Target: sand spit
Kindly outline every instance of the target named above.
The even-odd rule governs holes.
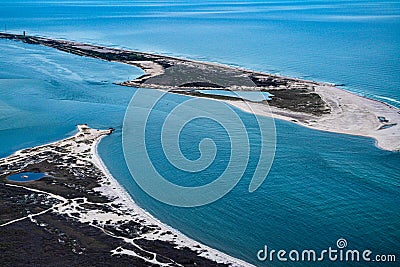
[[[11,209],[0,216],[0,231],[6,238],[0,242],[15,242],[24,237],[12,235],[24,223],[23,230],[32,226],[31,232],[35,232],[39,239],[41,235],[47,240],[44,245],[54,246],[58,245],[63,254],[78,257],[84,262],[97,259],[92,258],[100,249],[104,250],[102,255],[112,264],[130,263],[136,266],[147,266],[151,264],[162,266],[183,266],[196,264],[200,266],[253,266],[245,262],[218,251],[189,238],[178,231],[162,223],[138,206],[124,189],[112,176],[98,155],[97,150],[98,144],[103,137],[112,133],[112,129],[106,130],[94,130],[85,125],[78,125],[78,132],[72,137],[46,145],[18,151],[9,157],[0,159],[0,206],[9,204],[7,194],[12,194],[14,203],[21,192],[21,200],[17,201],[16,209]],[[7,180],[7,176],[25,171],[36,172],[46,172],[48,176],[34,182],[13,182]],[[72,229],[73,235],[65,229]],[[35,254],[28,257],[40,257]],[[94,236],[92,231],[99,231]],[[64,256],[66,262],[69,256]],[[101,246],[96,244],[104,242]],[[54,243],[49,242],[54,238]]]
[[[146,73],[134,80],[121,83],[119,85],[156,89],[200,97],[222,100],[244,110],[265,116],[271,116],[269,106],[271,107],[273,117],[296,123],[311,128],[325,131],[370,137],[375,139],[378,147],[386,150],[395,151],[400,151],[400,110],[385,103],[356,95],[329,84],[298,79],[243,69],[210,62],[203,62],[122,49],[110,48],[89,44],[32,36],[0,33],[0,38],[21,41],[27,43],[47,46],[73,54],[134,65],[142,69]],[[206,90],[208,89],[219,90],[268,92],[272,94],[272,99],[263,103],[245,102],[210,94],[199,96],[198,89]]]
[[[246,101],[223,100],[223,101],[244,111],[263,116],[271,116],[275,118],[293,122],[300,125],[314,129],[331,132],[361,136],[373,138],[376,140],[376,146],[382,149],[392,151],[400,151],[400,110],[385,103],[363,97],[338,88],[333,86],[323,85],[315,86],[315,92],[319,94],[329,106],[332,112],[319,116],[311,114],[296,112],[265,105],[266,104]]]

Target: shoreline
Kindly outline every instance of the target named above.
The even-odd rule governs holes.
[[[28,263],[34,261],[39,262],[43,265],[51,264],[60,255],[64,255],[61,261],[64,265],[71,264],[71,260],[76,264],[75,259],[82,263],[95,261],[100,252],[105,262],[113,266],[146,266],[153,264],[164,266],[183,266],[187,265],[212,266],[255,266],[210,247],[188,237],[177,230],[163,223],[138,205],[124,188],[112,175],[98,154],[98,145],[104,137],[111,134],[114,129],[104,130],[91,129],[86,125],[78,125],[78,132],[74,135],[58,141],[30,148],[19,150],[7,157],[0,159],[0,207],[14,205],[12,209],[4,209],[5,213],[0,215],[0,232],[5,238],[0,240],[0,247],[12,242],[33,244],[38,240],[42,240],[44,246],[53,247],[55,251],[24,255],[23,259]],[[46,173],[44,177],[34,181],[25,181],[19,182],[8,180],[8,175],[30,172]],[[10,249],[7,254],[0,255],[0,261],[15,263],[18,259],[11,259],[17,255]],[[27,231],[29,232],[16,235],[15,232]]]
[[[248,70],[241,67],[231,66],[213,62],[207,62],[141,52],[124,49],[112,48],[63,40],[56,40],[42,37],[3,33],[0,32],[0,39],[9,39],[35,45],[47,46],[68,53],[131,65],[141,68],[145,74],[133,80],[122,82],[117,85],[154,89],[199,97],[197,90],[216,90],[267,92],[273,95],[270,100],[261,103],[257,103],[243,100],[245,104],[225,98],[226,102],[245,111],[249,111],[258,115],[278,118],[310,128],[325,131],[374,138],[376,142],[376,146],[384,150],[393,151],[400,151],[400,110],[383,101],[361,96],[326,82],[318,82]],[[220,96],[207,94],[206,98],[222,100]],[[269,105],[273,113],[270,112]]]
[[[355,93],[333,86],[323,86],[316,89],[323,97],[327,97],[329,101],[335,102],[336,98],[341,98],[341,104],[336,102],[338,106],[336,114],[327,115],[323,118],[314,117],[307,114],[302,114],[279,110],[274,107],[248,101],[219,100],[243,111],[257,115],[271,117],[293,123],[308,128],[321,131],[371,138],[375,141],[375,146],[380,149],[395,152],[400,152],[400,111],[395,107],[385,102],[361,96]],[[381,117],[391,122],[387,124],[383,124],[378,121],[371,119],[375,117]],[[348,124],[348,121],[358,117],[364,121],[363,125],[357,124],[358,119],[354,120],[354,124]],[[351,103],[342,104],[350,99],[353,102],[360,102],[356,108]],[[368,125],[364,117],[370,117]],[[299,115],[300,119],[296,119]]]
[[[202,96],[190,94],[182,94],[191,97],[204,97],[211,100],[223,102],[244,112],[264,117],[270,117],[296,124],[300,126],[319,131],[356,136],[364,137],[373,139],[376,147],[385,151],[400,152],[400,110],[397,108],[385,102],[362,96],[357,94],[335,86],[328,86],[318,87],[315,90],[325,90],[325,94],[329,96],[331,100],[336,98],[338,94],[348,99],[357,99],[366,104],[362,108],[366,107],[366,111],[377,117],[389,118],[390,122],[396,122],[392,124],[382,124],[377,121],[371,120],[373,124],[362,129],[356,125],[347,129],[343,128],[347,123],[337,122],[337,114],[331,115],[331,118],[322,118],[327,121],[318,121],[320,118],[304,113],[296,113],[286,110],[281,110],[269,105],[265,100],[265,103],[249,101],[244,99],[213,95],[200,94]],[[343,116],[346,120],[346,115],[350,115],[354,110],[347,110]],[[378,129],[387,125],[391,127]],[[358,113],[366,112],[359,109]],[[328,91],[333,90],[333,92]]]
[[[110,185],[104,188],[103,186],[97,189],[110,197],[116,196],[111,194],[112,191],[107,192],[107,187],[111,188],[115,186],[114,192],[120,200],[120,201],[139,214],[150,224],[155,224],[165,231],[170,231],[179,237],[179,241],[169,239],[168,242],[173,242],[178,246],[183,244],[190,247],[194,250],[200,251],[205,249],[208,251],[200,253],[199,256],[207,257],[208,258],[219,263],[225,263],[231,266],[245,266],[252,267],[253,265],[240,259],[236,258],[214,248],[212,248],[193,239],[188,237],[176,229],[162,222],[137,204],[129,193],[112,175],[98,153],[98,146],[102,139],[107,136],[103,136],[94,143],[92,149],[93,163],[101,170],[111,183]],[[204,254],[209,252],[209,255]]]

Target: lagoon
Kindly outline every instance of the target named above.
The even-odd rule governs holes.
[[[240,99],[243,99],[254,102],[261,102],[266,100],[270,100],[273,95],[272,95],[267,92],[263,92],[245,91],[237,91],[217,90],[195,90],[200,93],[204,94],[220,96],[227,96]]]

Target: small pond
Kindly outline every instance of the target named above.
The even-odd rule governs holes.
[[[21,172],[23,173],[19,173],[8,176],[7,178],[9,181],[20,182],[24,182],[35,181],[40,179],[46,176],[46,174],[44,173],[26,172]]]

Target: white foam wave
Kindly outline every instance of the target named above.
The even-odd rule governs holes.
[[[400,104],[400,101],[399,100],[388,97],[382,96],[374,95],[375,98],[383,99],[386,100],[396,103]]]

